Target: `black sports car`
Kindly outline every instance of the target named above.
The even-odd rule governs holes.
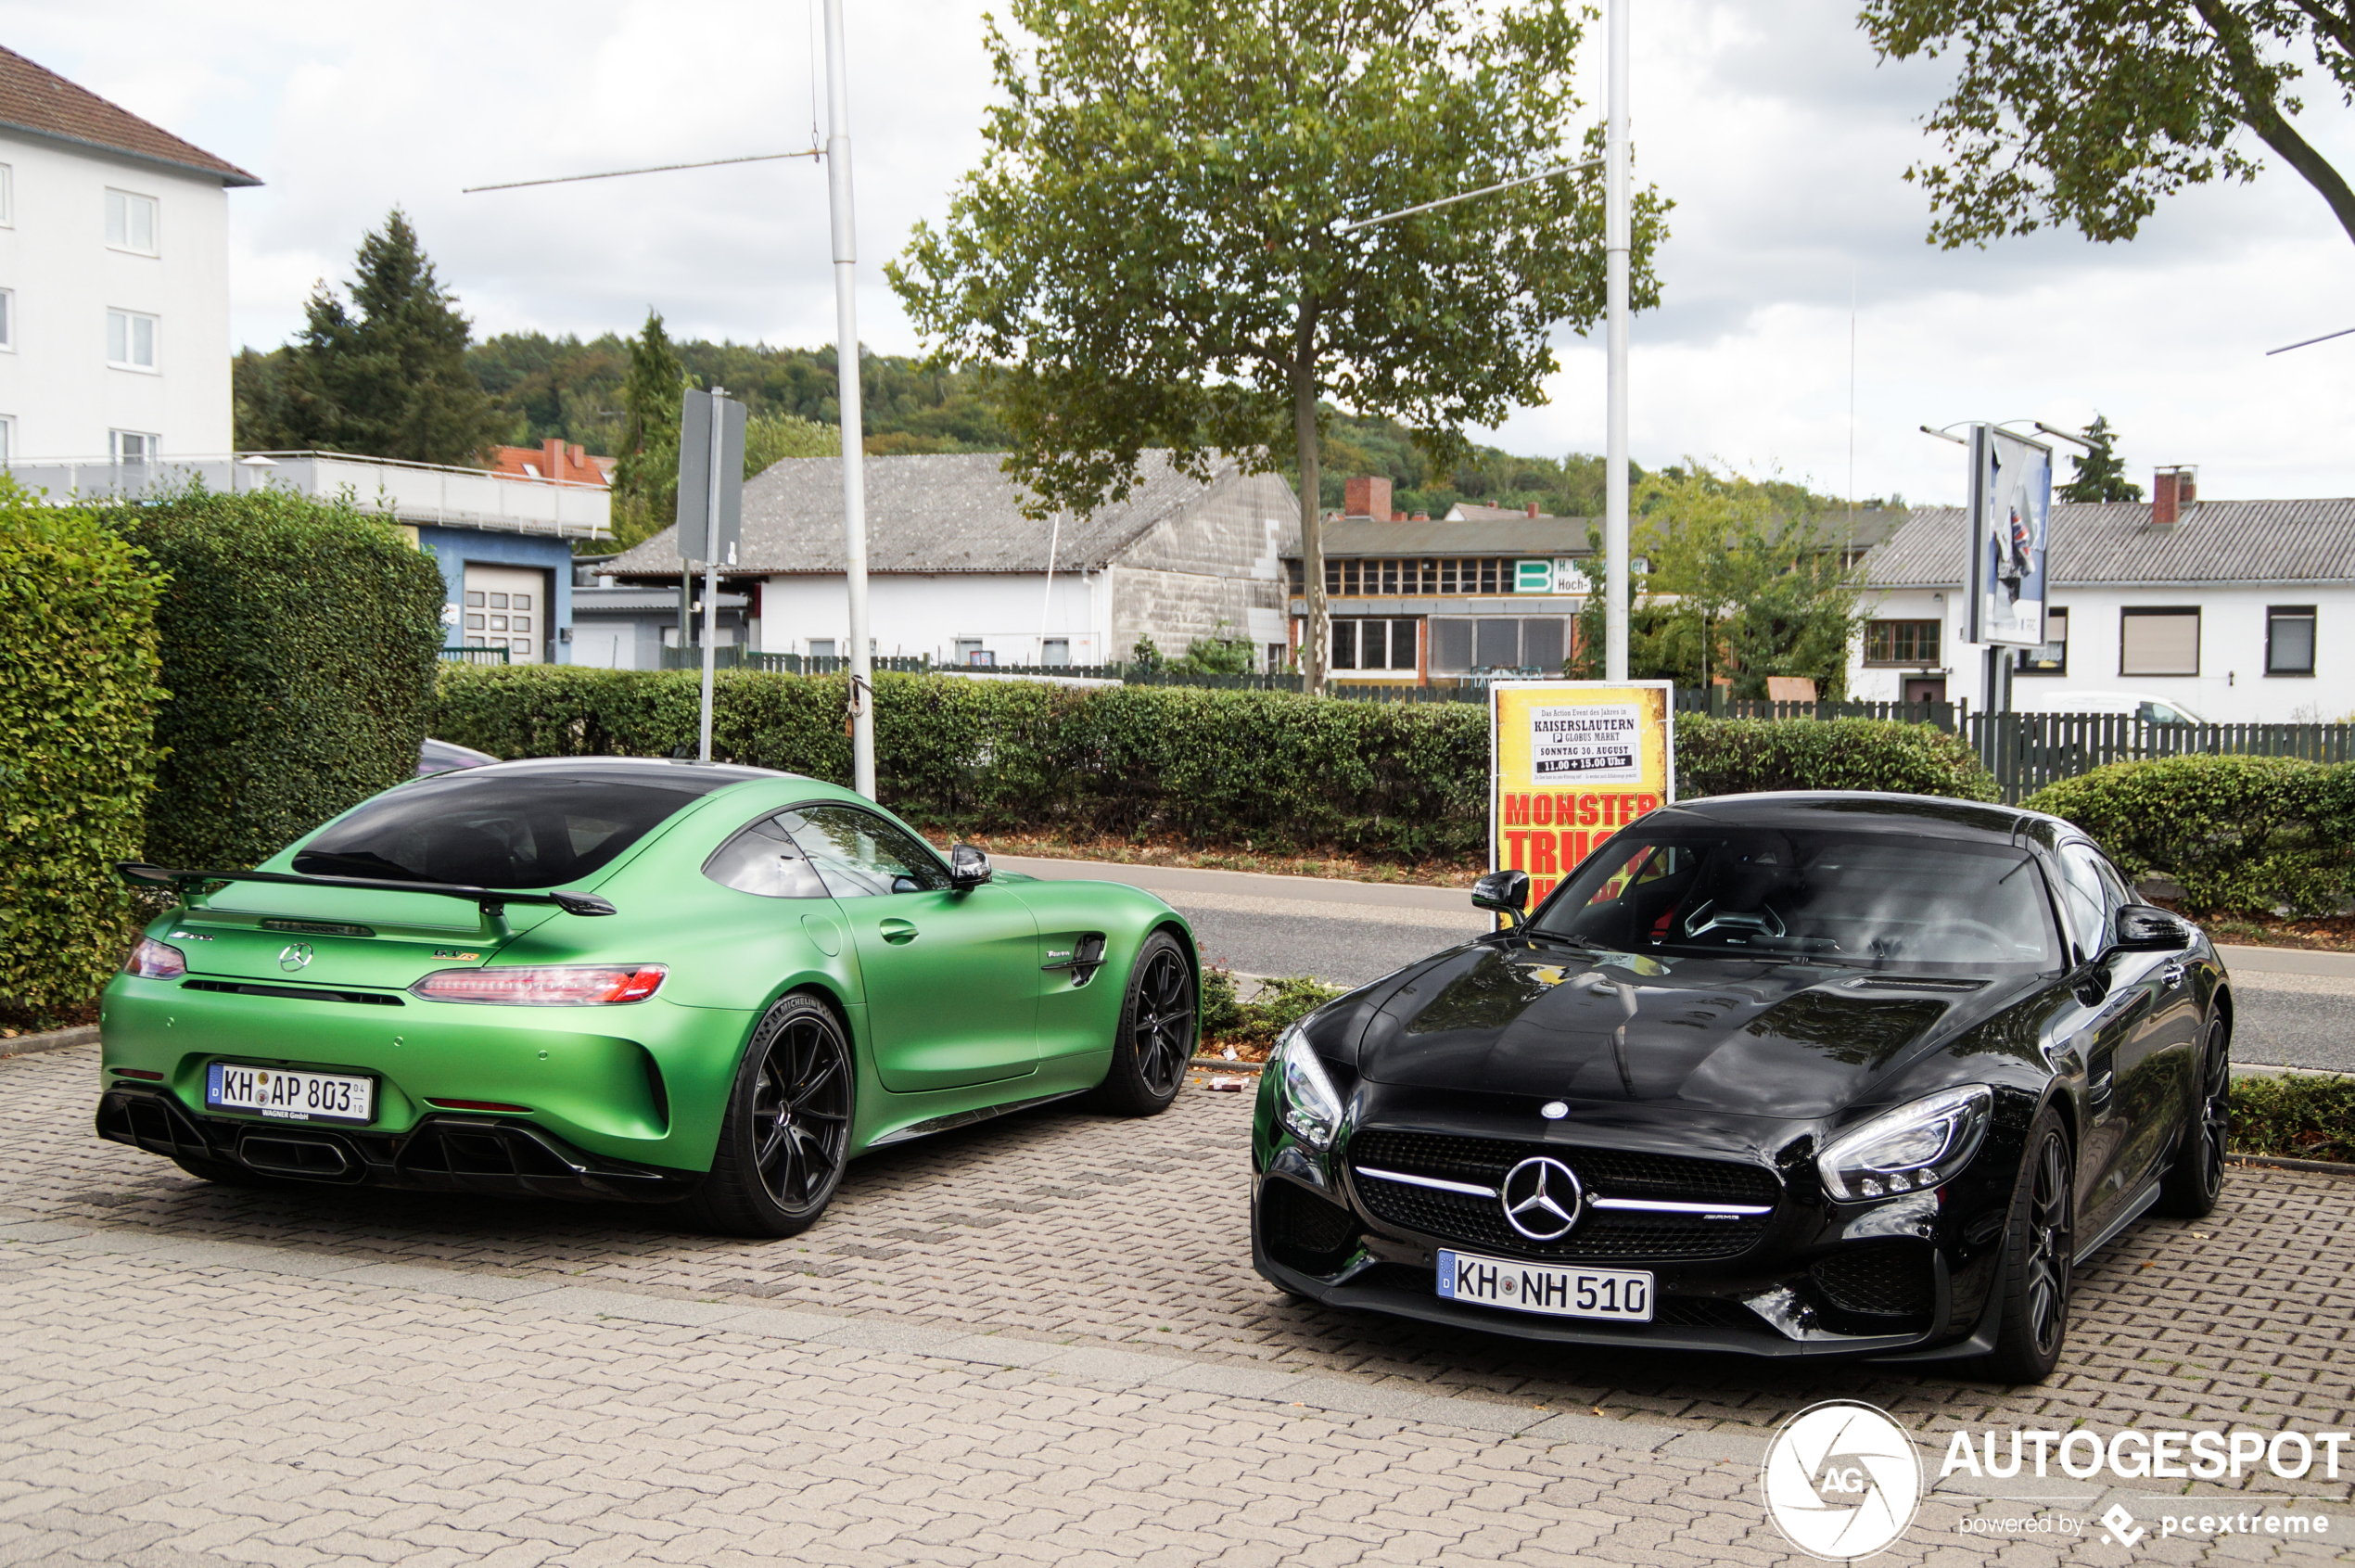
[[[1970,1362],[1981,1376],[2034,1383],[2053,1370],[2067,1329],[2072,1268],[2146,1210],[2196,1217],[2214,1208],[2224,1167],[2231,1001],[2219,956],[2196,927],[2137,899],[2094,845],[2065,821],[2017,809],[1892,794],[1781,794],[1710,798],[1654,811],[1608,839],[1526,920],[1526,875],[1491,873],[1472,897],[1512,923],[1333,1001],[1287,1032],[1263,1077],[1254,1131],[1254,1262],[1264,1276],[1298,1297],[1562,1344]]]

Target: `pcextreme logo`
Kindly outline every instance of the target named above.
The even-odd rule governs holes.
[[[1849,1561],[1876,1554],[1896,1541],[1913,1522],[1925,1490],[1920,1459],[1911,1435],[1883,1410],[1856,1401],[1824,1401],[1796,1414],[1780,1428],[1771,1442],[1762,1470],[1761,1485],[1769,1517],[1785,1537],[1802,1553],[1824,1561]]]

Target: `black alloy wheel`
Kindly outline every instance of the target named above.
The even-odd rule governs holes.
[[[2066,1340],[2074,1261],[2074,1158],[2057,1115],[2048,1108],[2033,1123],[2028,1142],[2029,1154],[2014,1196],[2005,1246],[1998,1340],[1983,1364],[1987,1376],[2011,1384],[2041,1383],[2055,1369]]]
[[[847,1039],[830,1009],[813,996],[803,993],[783,999],[764,1016],[746,1052],[727,1107],[711,1172],[691,1203],[709,1228],[732,1235],[778,1238],[797,1234],[819,1219],[839,1184],[847,1161],[854,1102],[852,1065]]]
[[[1154,1115],[1174,1102],[1196,1046],[1199,1016],[1195,975],[1178,939],[1165,930],[1147,938],[1131,970],[1119,1028],[1106,1077],[1093,1096],[1100,1108],[1128,1115]]]
[[[2197,1065],[2198,1078],[2191,1120],[2163,1181],[2158,1212],[2174,1217],[2191,1219],[2204,1218],[2214,1211],[2221,1194],[2229,1145],[2231,1115],[2229,1031],[2221,1015],[2211,1017],[2205,1030]]]

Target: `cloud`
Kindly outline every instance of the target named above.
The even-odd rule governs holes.
[[[2210,495],[2355,494],[2342,453],[2355,405],[2355,338],[2268,360],[2261,350],[2355,322],[2348,300],[2355,250],[2303,182],[2276,168],[2253,185],[2199,190],[2167,204],[2134,245],[2101,247],[2061,233],[1950,253],[1925,245],[1926,202],[1902,172],[1933,150],[1919,128],[1947,78],[1940,62],[1878,64],[1847,0],[1648,0],[1636,9],[1633,118],[1639,173],[1676,198],[1663,308],[1633,325],[1634,453],[1649,465],[1693,454],[1848,486],[1851,290],[1855,307],[1855,482],[1860,491],[1952,500],[1962,487],[1957,450],[1916,433],[1918,424],[2030,414],[2074,426],[2102,409],[2122,431],[2129,466],[2197,462]],[[490,7],[412,2],[389,26],[382,10],[268,0],[100,3],[71,7],[0,5],[15,48],[263,177],[263,189],[232,193],[232,283],[236,340],[268,347],[297,330],[312,281],[346,275],[360,235],[399,202],[480,331],[629,332],[653,305],[679,334],[808,345],[832,339],[834,306],[822,168],[789,161],[464,197],[470,184],[804,147],[811,132],[814,1],[674,6],[630,0]],[[879,272],[920,219],[940,220],[955,180],[976,160],[990,85],[976,0],[874,0],[847,8],[857,181],[861,338],[874,349],[911,352],[921,346]],[[1509,449],[1536,453],[1599,450],[1603,389],[1600,348],[1565,333],[1549,404],[1518,413],[1493,435]],[[2344,169],[2355,165],[2355,122],[2343,113],[2308,128]],[[1601,97],[1599,28],[1578,64],[1594,113]]]

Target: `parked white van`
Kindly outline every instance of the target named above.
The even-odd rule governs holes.
[[[2020,682],[2014,687],[2014,711],[2025,713],[2051,713],[2131,716],[2148,723],[2198,725],[2209,721],[2176,701],[2145,694],[2065,690],[2038,691]]]

